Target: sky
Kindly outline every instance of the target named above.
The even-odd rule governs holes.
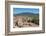
[[[31,13],[38,14],[39,12],[39,8],[13,8],[13,14],[17,14],[24,13],[28,13],[26,12]]]

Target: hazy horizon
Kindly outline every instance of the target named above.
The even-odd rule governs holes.
[[[39,9],[37,8],[13,8],[13,14],[17,14],[24,13],[31,13],[38,14],[39,13]]]

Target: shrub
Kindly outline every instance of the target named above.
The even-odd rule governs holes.
[[[31,19],[33,20],[31,22],[36,24],[39,25],[39,18],[35,17]]]

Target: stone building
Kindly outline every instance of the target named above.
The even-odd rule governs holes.
[[[16,26],[20,27],[29,26],[29,24],[28,20],[31,20],[28,18],[27,20],[25,16],[17,16],[13,18],[14,27],[18,27]]]

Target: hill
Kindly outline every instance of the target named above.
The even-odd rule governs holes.
[[[25,13],[14,14],[14,16],[29,16],[36,15],[40,15],[37,13],[38,14],[32,13],[27,13],[29,12]]]

